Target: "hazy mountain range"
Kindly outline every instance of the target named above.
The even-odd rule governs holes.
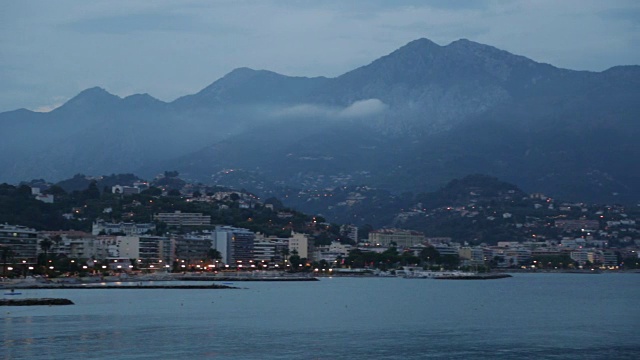
[[[129,172],[149,176],[167,170],[178,170],[184,178],[201,181],[236,182],[263,191],[276,186],[319,189],[352,184],[364,184],[398,192],[434,190],[452,179],[475,173],[488,174],[513,183],[528,191],[569,199],[631,203],[640,201],[640,145],[640,66],[618,66],[600,73],[562,69],[464,39],[442,46],[421,38],[365,66],[333,78],[291,77],[264,70],[236,69],[197,93],[166,103],[145,94],[119,98],[99,88],[87,89],[50,113],[37,113],[22,109],[0,114],[0,182],[15,182],[37,178],[57,181],[77,173],[96,175]],[[225,176],[234,168],[235,177]]]

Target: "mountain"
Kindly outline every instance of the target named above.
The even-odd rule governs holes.
[[[573,71],[544,64],[490,46],[463,39],[441,46],[427,39],[418,39],[371,63],[334,78],[291,77],[264,70],[236,69],[197,93],[166,104],[147,95],[135,95],[122,99],[99,88],[87,89],[61,107],[45,115],[22,110],[0,114],[0,133],[13,134],[0,144],[0,181],[17,181],[32,178],[58,180],[76,173],[94,174],[132,172],[147,176],[169,169],[179,171],[184,177],[201,181],[238,182],[265,194],[286,187],[310,191],[363,184],[395,192],[422,192],[437,189],[450,180],[474,173],[488,174],[519,185],[523,190],[578,200],[634,203],[640,201],[640,171],[635,163],[640,157],[637,139],[640,134],[640,66],[618,66],[602,72]],[[229,169],[236,170],[232,179]]]
[[[196,94],[182,97],[174,101],[174,105],[180,108],[208,108],[217,106],[248,105],[267,103],[294,104],[302,100],[314,89],[328,81],[328,79],[323,77],[310,78],[302,77],[291,77],[264,70],[255,70],[248,68],[238,68],[213,83]]]
[[[491,174],[520,185],[528,191],[540,191],[570,199],[637,203],[640,193],[634,184],[640,183],[640,175],[634,163],[640,158],[640,149],[633,140],[640,134],[640,66],[616,67],[600,73],[560,69],[478,43],[462,39],[443,47],[422,38],[410,43],[394,52],[367,65],[333,79],[329,79],[304,97],[305,104],[346,108],[361,100],[376,99],[389,106],[384,113],[348,121],[327,114],[320,122],[305,120],[302,116],[254,128],[166,165],[190,176],[203,179],[223,168],[238,168],[256,173],[269,180],[260,187],[271,187],[275,184],[316,189],[354,184],[367,184],[396,191],[431,191],[452,179],[475,173]]]

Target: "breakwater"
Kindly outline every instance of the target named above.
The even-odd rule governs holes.
[[[15,289],[108,289],[112,290],[117,289],[180,289],[184,290],[195,289],[237,289],[237,287],[216,284],[204,285],[158,285],[139,283],[124,283],[116,285],[114,284],[105,285],[87,284],[65,284],[53,283],[50,284],[15,285]]]
[[[72,301],[68,299],[58,298],[30,298],[28,299],[0,299],[0,306],[30,306],[45,305],[49,306],[56,305],[75,305]]]
[[[488,273],[486,274],[460,275],[444,276],[433,277],[433,279],[440,280],[486,280],[506,278],[512,277],[512,275],[501,273]]]
[[[225,277],[217,276],[183,276],[177,278],[177,280],[184,281],[219,281],[226,282],[249,281],[276,281],[281,282],[314,281],[319,281],[319,279],[315,277],[290,277],[268,276],[229,276]]]

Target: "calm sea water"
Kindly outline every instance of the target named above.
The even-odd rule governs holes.
[[[60,297],[72,299],[77,305],[45,307],[0,307],[0,359],[168,359],[189,357],[199,359],[475,359],[640,359],[640,274],[517,274],[512,278],[487,281],[457,281],[387,278],[325,278],[318,282],[238,282],[239,290],[136,290],[22,290],[22,297]]]

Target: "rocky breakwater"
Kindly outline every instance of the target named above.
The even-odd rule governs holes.
[[[75,305],[72,301],[68,299],[58,298],[29,298],[27,299],[0,299],[0,306],[29,306],[46,305],[50,306],[55,305]]]
[[[486,274],[475,274],[453,275],[447,275],[436,277],[433,279],[444,280],[487,280],[496,279],[509,278],[513,275],[502,273],[488,273]]]

